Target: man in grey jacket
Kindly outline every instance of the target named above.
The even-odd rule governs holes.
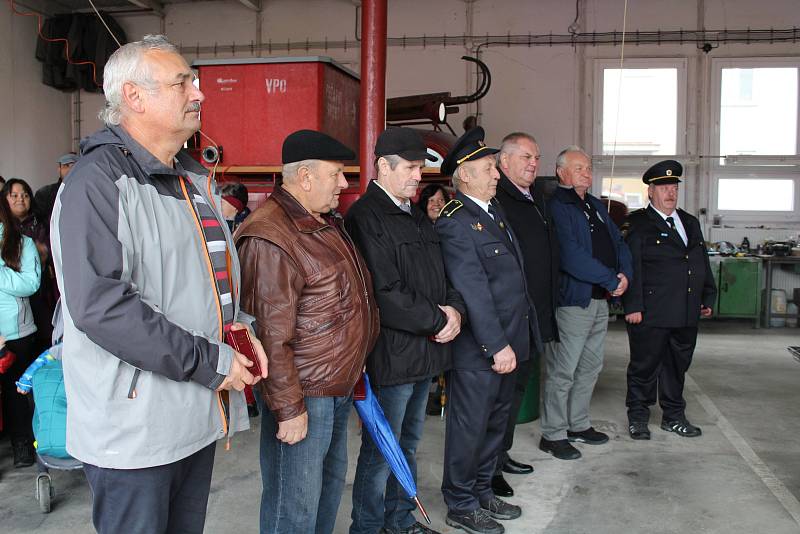
[[[100,114],[107,127],[81,142],[82,156],[58,194],[53,214],[51,233],[57,279],[63,295],[64,340],[63,359],[67,403],[67,451],[82,462],[93,494],[93,523],[99,533],[203,532],[216,440],[248,427],[242,388],[259,380],[248,371],[251,362],[223,342],[226,331],[245,327],[238,309],[239,268],[232,240],[219,208],[220,201],[213,178],[180,148],[198,128],[202,94],[194,85],[189,65],[163,36],[146,36],[142,41],[126,44],[113,54],[104,68],[105,109]],[[262,347],[253,339],[265,377],[267,366]]]

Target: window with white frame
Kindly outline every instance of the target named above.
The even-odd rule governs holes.
[[[720,58],[712,60],[712,82],[713,122],[711,146],[714,157],[709,160],[708,169],[712,178],[712,209],[725,219],[766,222],[800,220],[800,145],[798,104],[799,98],[800,58]]]
[[[642,173],[656,162],[685,153],[686,97],[686,60],[675,58],[627,58],[620,70],[619,59],[596,59],[594,67],[594,124],[593,133],[595,182],[593,192],[625,203],[630,211],[647,205],[647,187],[641,180]],[[683,189],[678,202],[683,200]]]

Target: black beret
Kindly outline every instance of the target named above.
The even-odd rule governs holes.
[[[287,136],[283,143],[282,150],[282,163],[286,164],[306,160],[347,161],[355,159],[355,153],[350,149],[329,135],[313,130],[299,130]]]
[[[483,127],[477,127],[468,131],[460,137],[444,159],[441,168],[442,175],[451,176],[458,166],[467,161],[472,161],[499,152],[499,149],[487,147],[484,142],[485,134]]]
[[[377,140],[375,148],[375,156],[378,157],[389,155],[396,155],[408,161],[416,161],[430,159],[435,159],[428,154],[426,146],[420,134],[415,130],[409,128],[397,127],[389,127],[381,133]]]
[[[665,160],[652,165],[643,175],[642,179],[645,184],[662,185],[680,183],[683,169],[680,162],[673,160]]]

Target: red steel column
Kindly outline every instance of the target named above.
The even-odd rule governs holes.
[[[360,174],[360,193],[365,192],[370,180],[375,177],[374,158],[374,147],[378,137],[385,127],[385,89],[387,38],[387,0],[362,0],[362,20],[360,107],[360,139],[359,152]]]

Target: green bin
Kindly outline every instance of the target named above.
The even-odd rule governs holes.
[[[537,358],[537,360],[532,367],[531,375],[527,385],[523,399],[518,413],[517,424],[522,424],[531,422],[539,418],[540,414],[540,388],[541,366],[541,358]]]

